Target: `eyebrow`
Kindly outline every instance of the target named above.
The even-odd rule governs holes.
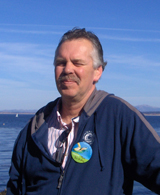
[[[58,59],[57,57],[54,62],[55,64],[58,63],[62,63],[67,61],[63,58],[58,57]]]
[[[59,57],[58,56],[55,60],[55,64],[62,63],[68,62],[67,61],[67,60],[63,58]],[[78,63],[85,64],[84,60],[80,59],[71,59],[72,63]]]
[[[78,63],[85,64],[84,60],[80,59],[74,59],[70,61],[74,62],[72,63]]]

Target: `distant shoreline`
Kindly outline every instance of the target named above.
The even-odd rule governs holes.
[[[36,113],[34,112],[2,112],[4,111],[0,112],[0,114],[4,114],[17,115],[15,114],[22,115],[33,115]],[[146,116],[160,116],[160,112],[141,112]]]
[[[0,112],[0,114],[4,114],[17,115],[15,114],[22,115],[34,115],[36,113],[30,112],[14,112],[16,113],[10,112]]]
[[[146,116],[160,116],[160,112],[141,112]]]

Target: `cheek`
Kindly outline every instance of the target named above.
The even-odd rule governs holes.
[[[80,77],[81,81],[83,78],[84,80],[87,74],[87,71],[83,68],[78,68],[77,72],[76,70],[75,73],[79,79]]]
[[[83,75],[85,72],[86,71],[82,68],[80,68],[77,72],[81,75]]]
[[[80,81],[88,82],[93,80],[94,76],[93,70],[92,72],[91,69],[83,69],[83,68],[79,70],[77,74],[77,76],[82,80]]]
[[[61,68],[60,67],[56,67],[55,70],[55,76],[56,80],[57,80],[62,72]]]

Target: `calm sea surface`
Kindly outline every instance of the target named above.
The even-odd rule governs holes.
[[[25,125],[33,115],[23,115],[19,114],[18,118],[14,115],[0,114],[0,192],[4,190],[6,188],[6,184],[9,178],[8,173],[10,165],[10,161],[12,153],[14,142],[17,136],[20,131]],[[144,187],[140,184],[136,182],[135,182],[133,194],[136,195],[151,195],[155,194]],[[160,116],[146,116],[147,119],[157,132],[160,136]]]

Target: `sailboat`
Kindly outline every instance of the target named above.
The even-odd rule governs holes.
[[[16,117],[18,117],[18,113],[17,112]]]

